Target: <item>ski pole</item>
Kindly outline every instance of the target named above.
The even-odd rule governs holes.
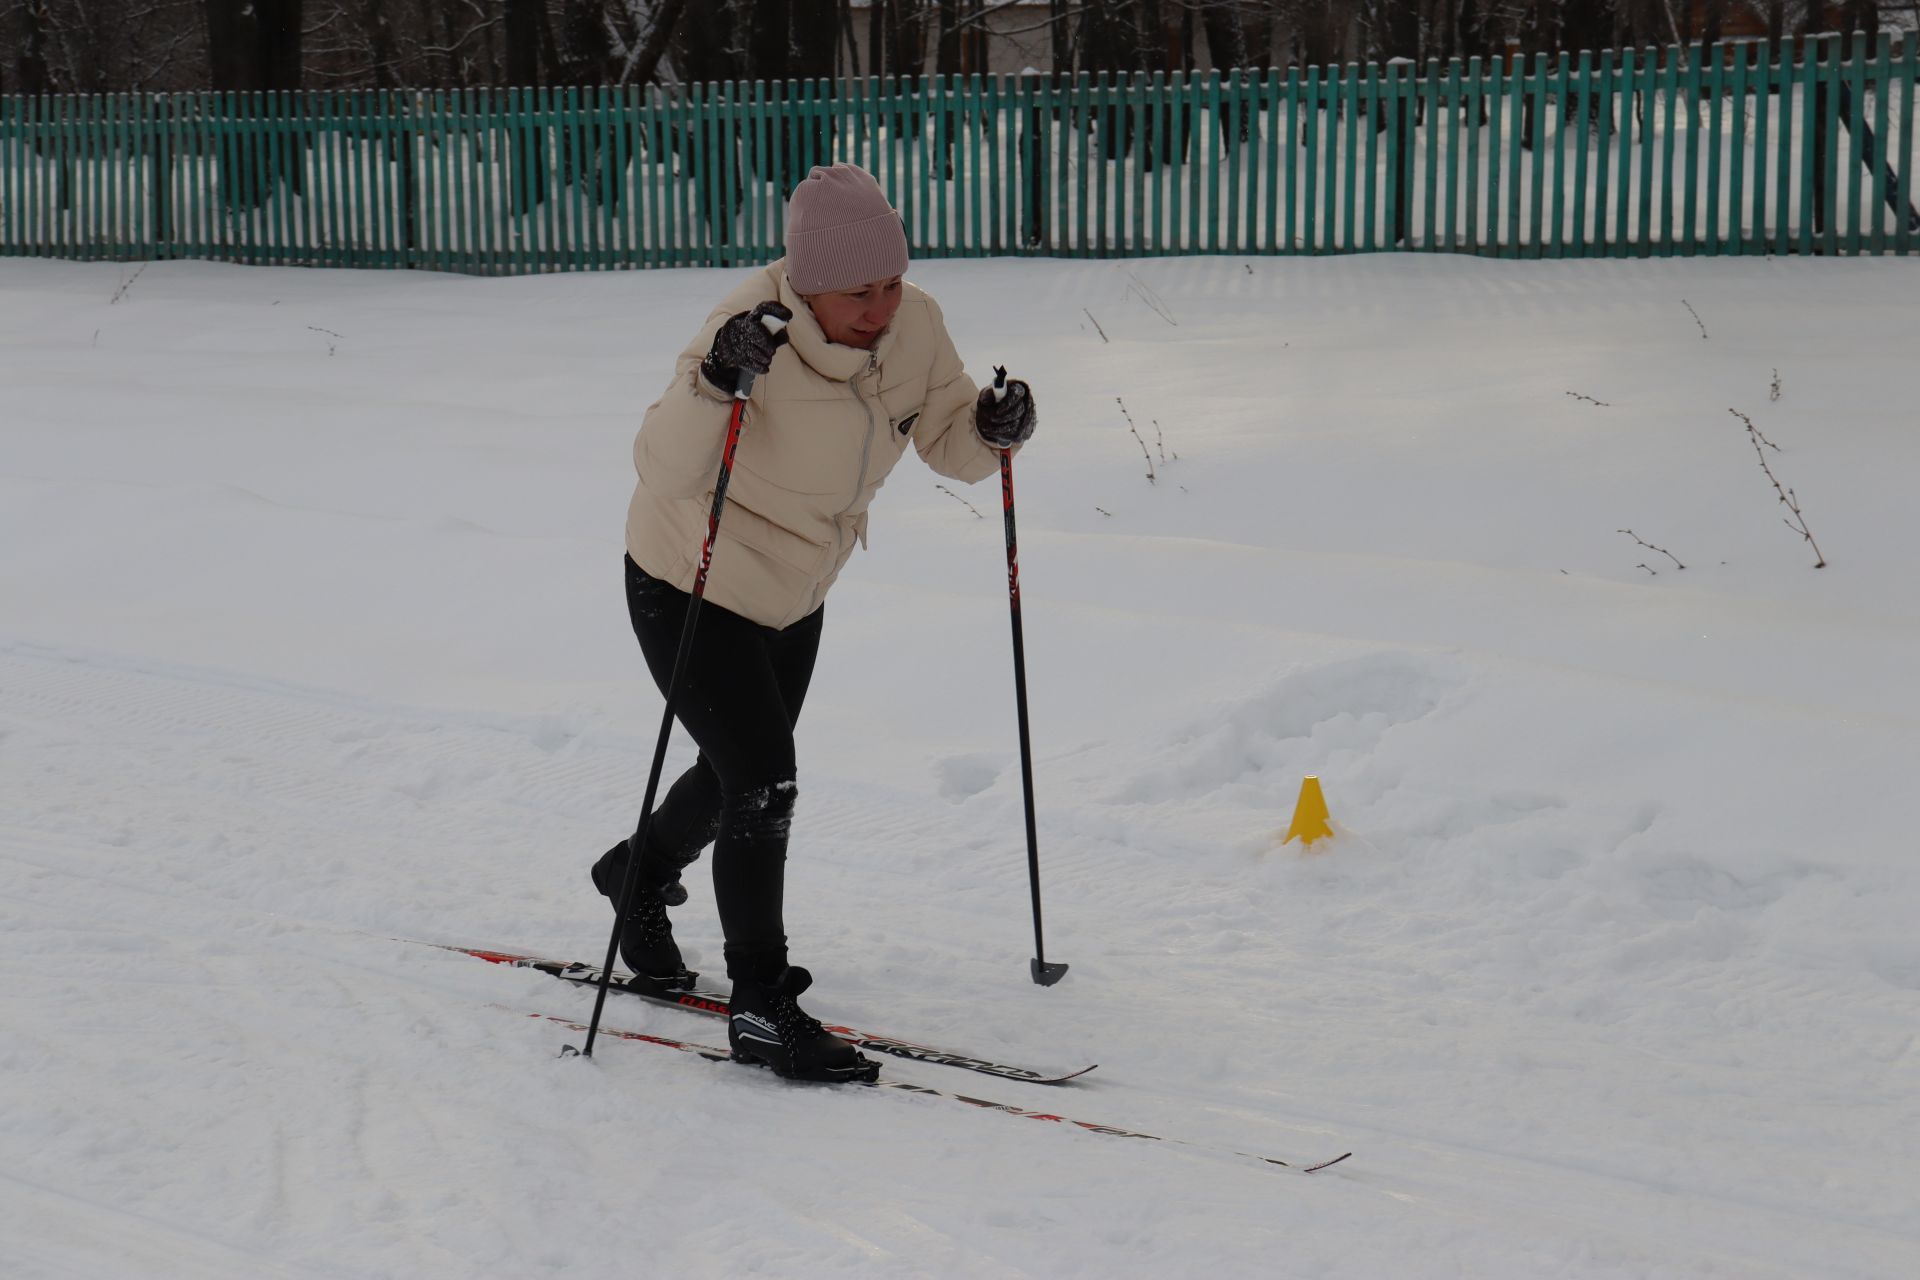
[[[756,376],[750,371],[740,370],[735,391],[703,547],[667,690],[660,729],[643,801],[642,813],[634,835],[629,838],[629,854],[618,900],[619,906],[601,971],[584,1049],[564,1048],[561,1056],[591,1057],[621,935],[638,881],[638,869],[645,852],[651,817],[673,723],[681,681],[691,651],[697,617],[702,604],[715,543],[750,393]],[[761,322],[779,343],[787,322],[768,314]]]
[[[1027,693],[1026,686],[1011,448],[1000,450],[1000,457],[1017,709],[1025,809],[1025,821],[1036,954],[1030,962],[1030,976],[1037,985],[1050,986],[1058,982],[1070,967],[1065,963],[1050,963],[1045,960]],[[1004,366],[996,366],[993,389],[996,401],[1005,398],[1007,372]]]

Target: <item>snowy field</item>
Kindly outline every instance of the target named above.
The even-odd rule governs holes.
[[[1920,1271],[1920,875],[1912,807],[1920,768],[1920,468],[1911,259],[1532,263],[1384,256],[1339,259],[929,263],[912,274],[939,297],[977,377],[1000,361],[1035,383],[1042,428],[1017,470],[1048,955],[1073,967],[1059,987],[1035,988],[997,486],[948,491],[909,457],[829,605],[822,660],[801,728],[801,799],[788,881],[789,926],[820,1017],[1042,1067],[1101,1066],[1085,1081],[1052,1089],[883,1058],[884,1075],[1218,1148],[1346,1164],[1309,1176],[1206,1150],[1122,1139],[889,1091],[808,1087],[635,1043],[604,1039],[591,1063],[556,1056],[577,1034],[515,1012],[587,1016],[590,993],[394,937],[599,958],[610,919],[585,869],[635,818],[660,710],[626,623],[619,567],[632,435],[677,349],[735,273],[687,271],[501,280],[171,265],[0,262],[0,1276],[10,1279],[717,1277],[1910,1278]],[[724,1044],[721,1022],[613,996],[606,1025]],[[695,968],[721,968],[710,890],[696,873],[676,925]],[[1303,774],[1323,779],[1338,838],[1279,846]],[[1749,416],[1830,564],[1817,570],[1730,408]]]

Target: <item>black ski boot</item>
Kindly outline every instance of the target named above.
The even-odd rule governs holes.
[[[811,975],[804,968],[788,966],[767,982],[736,980],[730,999],[729,1043],[735,1062],[764,1064],[784,1078],[825,1082],[872,1082],[878,1079],[878,1064],[862,1055],[854,1046],[827,1032],[820,1022],[805,1013],[795,1001],[811,984]]]
[[[621,924],[619,950],[622,958],[634,974],[628,986],[657,995],[691,988],[698,975],[686,969],[658,887],[636,882],[628,914]],[[618,909],[618,899],[625,873],[624,845],[614,847],[591,868],[594,885]]]

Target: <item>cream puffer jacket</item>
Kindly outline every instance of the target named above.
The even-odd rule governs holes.
[[[980,438],[973,425],[978,386],[966,375],[935,300],[909,282],[893,322],[871,352],[829,342],[804,301],[790,288],[782,260],[756,272],[715,309],[677,360],[674,381],[646,413],[633,450],[638,477],[625,528],[628,553],[650,575],[691,593],[705,534],[733,397],[706,382],[698,370],[720,325],[730,316],[775,299],[793,311],[789,342],[777,350],[770,371],[752,387],[704,598],[762,625],[782,629],[817,610],[858,542],[865,546],[868,506],[910,441],[936,473],[971,484],[996,472],[1000,455]]]

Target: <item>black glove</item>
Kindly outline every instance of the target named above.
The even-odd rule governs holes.
[[[996,400],[994,386],[982,389],[976,404],[976,429],[983,440],[992,447],[1002,449],[1026,442],[1033,435],[1037,422],[1032,394],[1028,384],[1018,379],[1005,382],[1005,395]]]
[[[768,373],[775,351],[789,339],[784,326],[776,333],[770,333],[762,320],[770,315],[783,322],[791,322],[792,312],[781,303],[770,301],[759,304],[750,312],[741,312],[729,318],[718,330],[709,353],[702,362],[701,371],[712,385],[731,394],[738,389],[742,371],[757,377]]]

